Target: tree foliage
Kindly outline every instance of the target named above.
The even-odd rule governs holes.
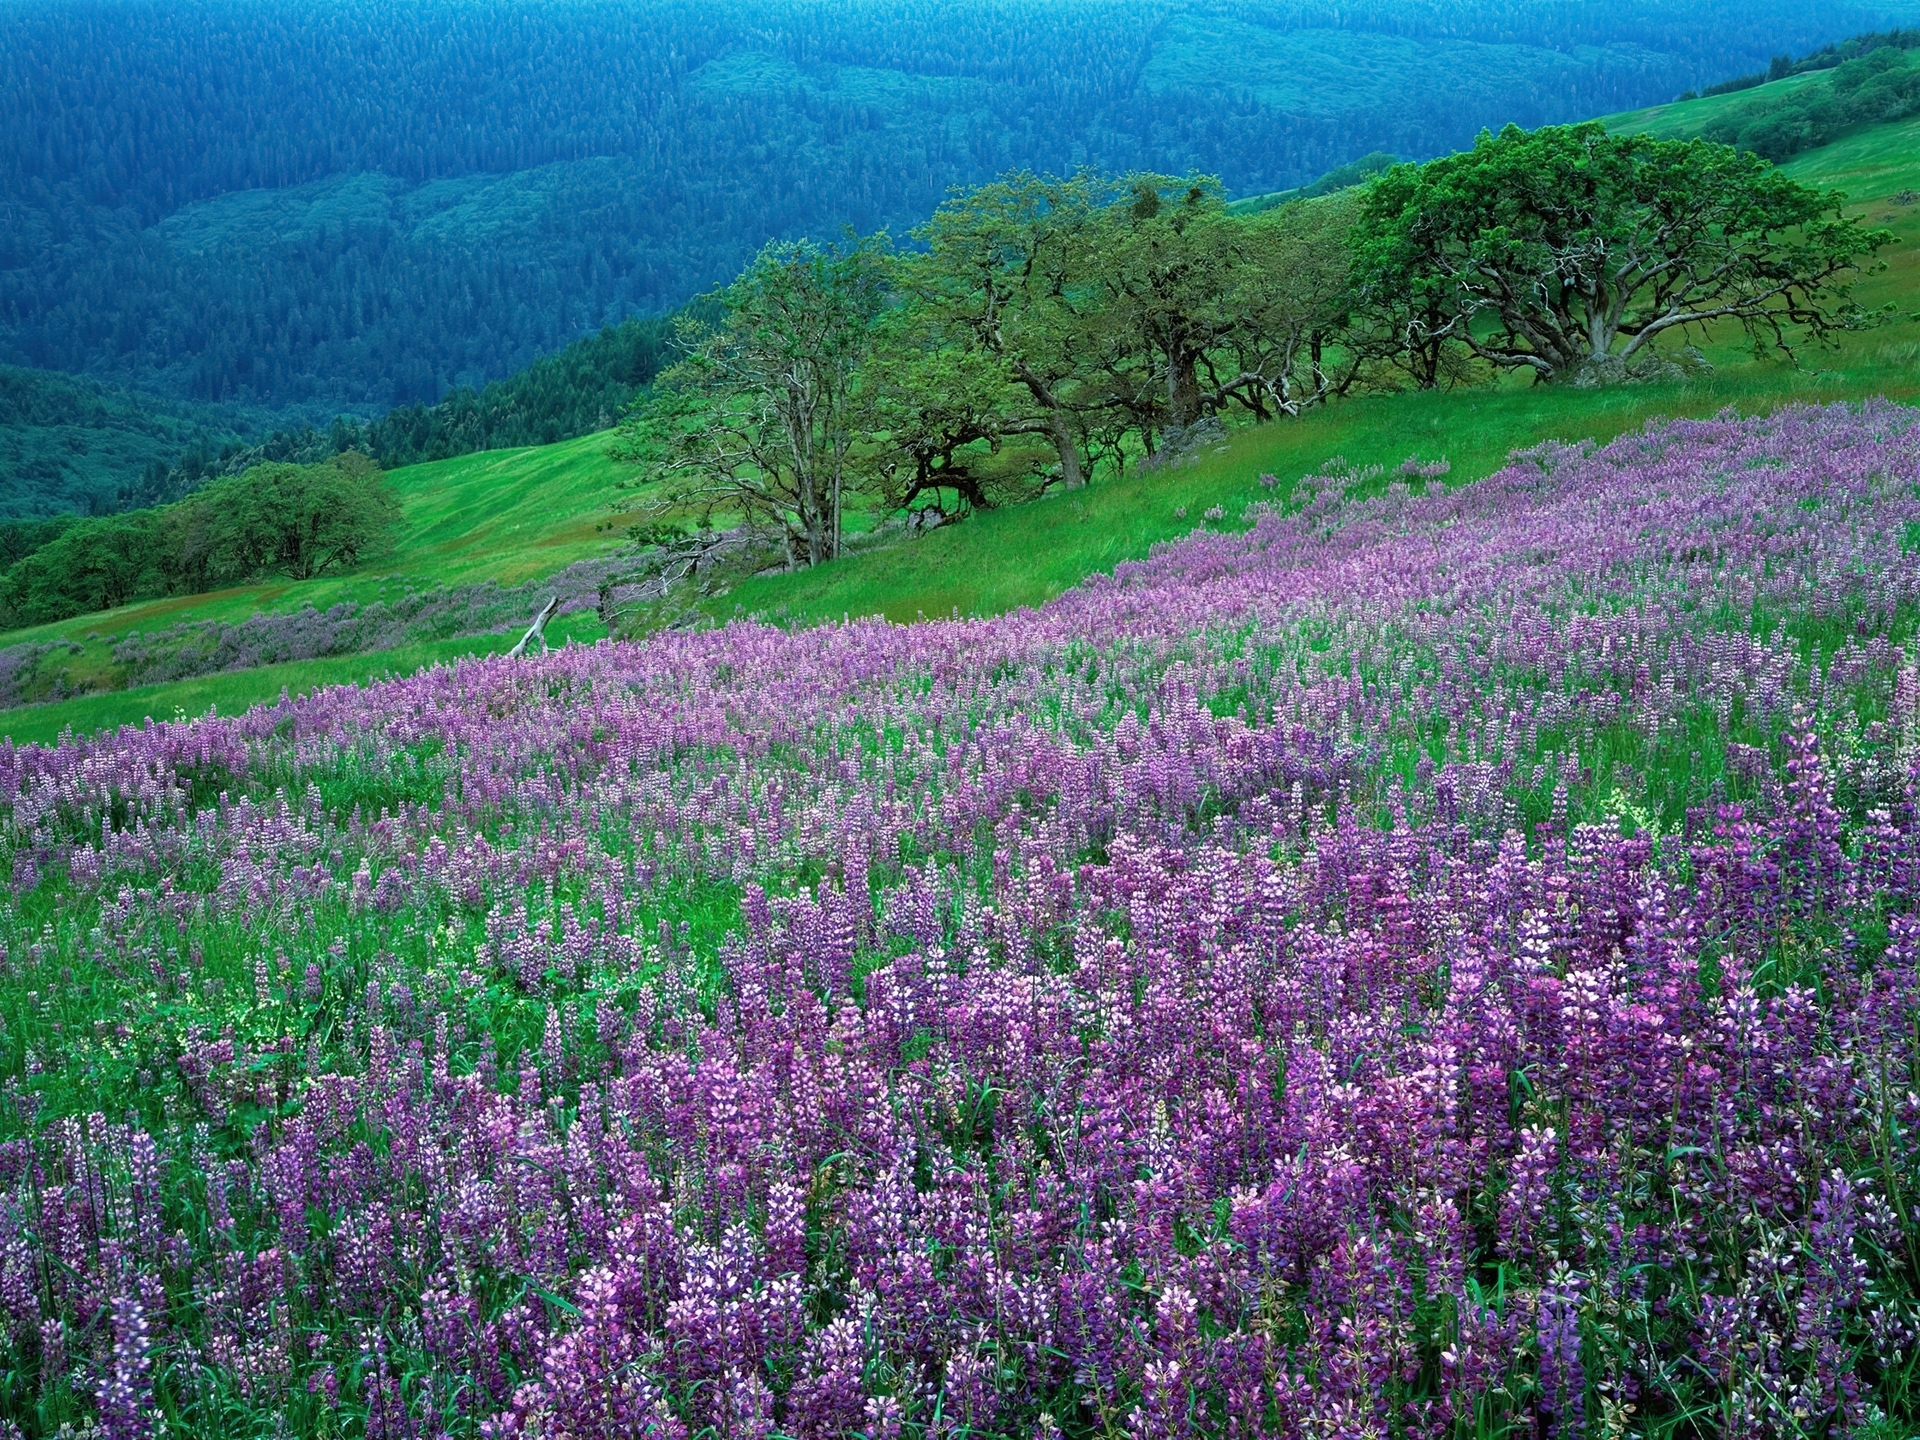
[[[1472,150],[1417,166],[1398,166],[1372,185],[1355,239],[1363,292],[1402,312],[1409,345],[1454,342],[1492,366],[1530,370],[1542,379],[1607,378],[1648,358],[1655,342],[1719,323],[1740,325],[1757,346],[1790,349],[1789,326],[1818,340],[1857,317],[1846,284],[1861,263],[1893,238],[1841,215],[1840,197],[1797,184],[1759,157],[1710,142],[1616,136],[1593,123],[1483,135]]]
[[[740,270],[766,239],[912,226],[950,190],[1015,169],[1206,170],[1247,195],[1295,187],[1372,150],[1426,156],[1464,144],[1490,119],[1543,124],[1637,106],[1872,24],[1884,4],[1809,6],[1802,0],[1621,0],[1605,5],[1432,0],[1306,0],[1228,8],[1196,0],[940,0],[795,7],[786,0],[647,0],[627,6],[348,0],[317,8],[226,0],[15,0],[0,9],[0,362],[89,374],[198,400],[368,413],[436,404],[454,389],[482,387],[625,315],[664,313]]]
[[[1190,450],[1219,420],[1292,418],[1346,393],[1463,384],[1517,368],[1547,380],[1621,381],[1670,371],[1688,338],[1742,331],[1756,347],[1786,350],[1860,321],[1849,280],[1891,237],[1842,216],[1839,197],[1793,183],[1761,158],[1718,144],[1615,137],[1593,124],[1485,135],[1471,152],[1382,172],[1364,186],[1236,214],[1212,176],[1015,174],[949,198],[900,254],[876,239],[827,250],[804,243],[771,247],[714,301],[720,321],[685,331],[689,354],[627,423],[616,451],[668,482],[660,508],[710,524],[720,513],[779,532],[794,563],[816,564],[839,553],[846,497],[883,512],[921,505],[986,508]]]
[[[216,481],[178,503],[96,518],[39,523],[31,536],[20,526],[21,545],[37,539],[0,574],[0,624],[44,623],[124,605],[136,599],[170,593],[194,593],[275,573],[298,581],[356,564],[386,544],[399,517],[398,504],[378,467],[366,455],[350,452],[316,465],[267,464]]]
[[[169,529],[183,538],[175,558],[194,588],[203,580],[244,578],[274,571],[296,581],[310,579],[328,570],[349,568],[386,538],[399,518],[398,504],[378,467],[363,454],[348,452],[322,464],[269,463],[215,482],[168,510]]]
[[[1205,417],[1239,411],[1260,418],[1299,414],[1351,382],[1332,362],[1349,302],[1347,246],[1351,196],[1287,205],[1247,218],[1230,215],[1217,179],[1143,173],[1109,181],[1086,172],[1066,180],[1021,173],[951,198],[915,236],[926,248],[902,258],[896,271],[899,303],[883,347],[885,372],[872,388],[875,432],[908,480],[898,489],[903,501],[946,486],[975,507],[1053,484],[1077,487],[1098,464],[1118,465]]]
[[[665,483],[666,503],[710,521],[715,514],[735,514],[780,533],[793,564],[816,565],[839,554],[852,448],[857,436],[857,386],[884,300],[884,238],[828,247],[805,241],[769,244],[739,278],[712,297],[719,318],[709,326],[689,318],[682,336],[686,356],[661,377],[662,400],[626,431],[617,452],[639,461]]]
[[[1351,373],[1327,368],[1350,312],[1348,237],[1354,214],[1352,194],[1271,209],[1244,221],[1228,212],[1216,182],[1139,175],[1130,182],[1127,202],[1107,207],[1091,272],[1104,301],[1100,309],[1110,372],[1137,377],[1116,387],[1116,396],[1143,433],[1184,430],[1203,417],[1239,408],[1259,419],[1298,414],[1351,384]]]
[[[1041,436],[1051,445],[1060,481],[1070,489],[1084,483],[1091,418],[1101,409],[1090,319],[1098,303],[1093,276],[1097,246],[1094,230],[1111,191],[1089,173],[1062,180],[1020,172],[950,198],[913,236],[926,250],[902,262],[899,284],[918,321],[923,345],[945,346],[972,358],[967,393],[977,401],[966,422],[921,434],[904,411],[896,438],[915,454],[931,447],[944,454],[950,478],[955,445],[986,441],[990,448],[1012,437]],[[901,377],[919,383],[900,392],[908,407],[929,401],[945,375],[924,363]],[[935,403],[927,411],[933,416],[948,408]]]
[[[0,579],[0,600],[13,623],[39,623],[117,607],[139,596],[164,592],[167,578],[160,544],[161,521],[157,512],[149,510],[77,521],[54,539],[15,564]]]
[[[1098,468],[1121,468],[1204,418],[1238,412],[1261,418],[1298,414],[1352,384],[1361,360],[1339,340],[1350,304],[1347,237],[1355,207],[1351,194],[1281,207],[1246,219],[1229,215],[1217,180],[1141,173],[1112,181],[1086,171],[1066,180],[1020,172],[950,198],[914,236],[920,248],[895,254],[877,240],[830,250],[804,244],[770,247],[737,283],[713,297],[722,320],[687,332],[688,353],[625,426],[615,451],[667,483],[660,505],[708,524],[721,514],[778,530],[795,563],[814,564],[837,553],[845,498],[856,490],[884,511],[925,502],[983,508],[1082,483]]]

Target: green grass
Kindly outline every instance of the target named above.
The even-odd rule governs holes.
[[[613,488],[630,480],[633,471],[606,458],[607,438],[603,433],[542,447],[486,452],[395,470],[391,477],[401,497],[403,533],[395,558],[408,576],[452,585],[489,580],[513,585],[618,548],[615,508],[633,494]]]
[[[1797,156],[1782,167],[1785,172],[1806,184],[1841,189],[1854,201],[1884,200],[1920,186],[1920,116],[1858,130],[1826,146]],[[1890,214],[1883,217],[1876,212],[1874,219],[1890,224],[1900,217]]]
[[[638,496],[614,487],[629,480],[632,471],[607,459],[604,434],[542,447],[486,452],[396,470],[390,476],[400,497],[402,520],[392,553],[347,574],[300,582],[277,580],[199,595],[165,597],[0,635],[0,647],[23,642],[65,641],[81,648],[64,663],[70,687],[117,688],[111,646],[131,632],[145,633],[187,621],[239,622],[258,612],[282,613],[348,601],[365,604],[437,584],[450,586],[492,580],[511,586],[552,573],[575,561],[615,552],[621,547],[619,504]],[[44,711],[70,712],[79,731],[144,716],[138,705],[157,704],[169,715],[178,703],[192,712],[214,698],[224,707],[279,695],[279,681],[262,690],[241,674],[181,682],[186,699],[133,701],[132,695],[174,691],[172,686],[147,687],[147,691],[89,695],[50,706],[0,712],[0,734],[22,739],[50,734]],[[385,670],[407,666],[409,651],[269,667],[269,673],[293,672],[295,688],[362,676],[376,659]],[[454,643],[480,649],[486,637]]]
[[[1855,201],[1885,199],[1920,187],[1920,116],[1887,123],[1861,126],[1829,144],[1794,156],[1780,168],[1797,180],[1823,188],[1839,188]],[[1788,78],[1741,92],[1667,104],[1604,118],[1605,127],[1617,134],[1647,134],[1662,139],[1687,139],[1703,134],[1712,123],[1759,101],[1785,96],[1808,86],[1826,84],[1832,72],[1820,71]]]
[[[364,683],[475,655],[501,653],[514,645],[518,636],[493,634],[414,644],[374,653],[290,662],[166,683],[81,696],[70,700],[0,712],[0,738],[19,744],[56,742],[65,731],[84,735],[146,721],[206,714],[211,708],[229,714],[278,699],[282,693],[304,694],[329,685]],[[583,613],[560,618],[548,626],[549,643],[557,645],[571,640],[588,643],[605,635],[595,615]]]
[[[1510,450],[1552,438],[1605,440],[1657,417],[1709,414],[1730,405],[1750,414],[1790,402],[1887,397],[1920,399],[1920,324],[1912,316],[1920,290],[1920,205],[1899,203],[1900,192],[1920,188],[1920,119],[1863,130],[1784,166],[1796,179],[1849,192],[1853,211],[1899,236],[1884,269],[1861,282],[1863,302],[1896,307],[1890,323],[1848,337],[1835,352],[1806,354],[1803,367],[1747,356],[1732,336],[1708,348],[1716,373],[1683,383],[1577,391],[1513,383],[1450,394],[1414,394],[1349,401],[1297,421],[1239,430],[1193,467],[1109,479],[1026,506],[983,514],[910,543],[857,556],[817,571],[753,579],[705,605],[716,621],[747,613],[792,624],[879,613],[898,621],[949,614],[989,615],[1044,602],[1076,583],[1200,526],[1205,509],[1218,504],[1233,525],[1249,502],[1268,497],[1257,477],[1271,471],[1287,486],[1334,455],[1391,470],[1412,453],[1452,463],[1451,484],[1481,478],[1499,467]],[[619,548],[619,509],[637,503],[629,469],[607,459],[605,434],[549,446],[477,454],[395,471],[404,520],[393,556],[345,577],[243,587],[205,596],[171,598],[1,636],[0,644],[61,638],[83,646],[69,666],[75,680],[110,679],[109,639],[186,620],[240,620],[255,612],[378,599],[395,588],[494,580],[511,585]],[[24,743],[217,705],[227,711],[279,696],[503,647],[508,641],[492,636],[274,667],[0,712],[0,734]],[[1677,134],[1705,123],[1723,96],[1617,117],[1610,124],[1644,120]],[[557,633],[588,641],[600,633],[597,620],[581,615]]]
[[[1686,139],[1699,135],[1714,121],[1743,110],[1757,99],[1771,99],[1787,95],[1811,85],[1824,85],[1830,77],[1829,71],[1816,71],[1782,79],[1744,90],[1725,94],[1678,101],[1605,117],[1601,121],[1609,131],[1619,134],[1645,133],[1660,139]]]

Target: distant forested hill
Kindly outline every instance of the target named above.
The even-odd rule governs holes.
[[[1642,105],[1904,15],[1899,5],[1762,0],[1082,0],[645,0],[632,4],[519,0],[329,0],[312,6],[242,0],[11,0],[0,8],[0,363],[87,374],[188,401],[377,410],[437,402],[452,386],[479,387],[625,315],[663,311],[729,275],[768,237],[917,223],[952,185],[978,182],[1013,167],[1206,169],[1243,195],[1286,188],[1375,150],[1416,158],[1468,143],[1480,126],[1569,119]]]
[[[205,471],[222,450],[238,449],[245,437],[295,420],[285,413],[159,397],[53,372],[0,366],[0,518],[71,513],[102,514],[172,498]]]

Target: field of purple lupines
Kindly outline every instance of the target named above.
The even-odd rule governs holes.
[[[1201,531],[1037,610],[991,620],[724,630],[475,662],[227,717],[0,752],[0,937],[0,1433],[142,1436],[829,1437],[1902,1436],[1914,1434],[1920,1291],[1920,674],[1920,412],[1882,404],[1674,424],[1592,447],[1544,447],[1459,490],[1416,479],[1361,499],[1333,461],[1227,531]]]

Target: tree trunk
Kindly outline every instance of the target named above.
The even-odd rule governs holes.
[[[534,619],[530,627],[520,640],[508,653],[509,658],[515,658],[526,654],[531,643],[537,640],[543,652],[547,648],[544,636],[545,627],[559,607],[558,594],[550,597]]]
[[[832,483],[831,512],[830,557],[836,560],[841,557],[842,549],[842,471],[837,464]]]
[[[808,472],[798,481],[799,501],[799,514],[806,545],[808,568],[817,567],[827,559],[827,517],[824,513],[823,499],[816,477]]]
[[[1183,346],[1177,345],[1170,349],[1168,365],[1168,422],[1170,427],[1184,429],[1200,417],[1200,395],[1197,371],[1198,354]]]
[[[1046,414],[1049,433],[1055,445],[1062,469],[1062,485],[1069,489],[1080,488],[1086,481],[1078,450],[1069,426],[1065,410],[1051,389],[1024,360],[1014,357],[1012,363],[1014,372]]]
[[[1063,411],[1056,408],[1052,413],[1050,431],[1062,466],[1062,485],[1068,489],[1076,489],[1086,484],[1077,446]]]
[[[1587,364],[1603,364],[1611,355],[1616,336],[1616,332],[1603,297],[1596,297],[1591,304],[1587,318],[1587,341],[1588,349]]]

